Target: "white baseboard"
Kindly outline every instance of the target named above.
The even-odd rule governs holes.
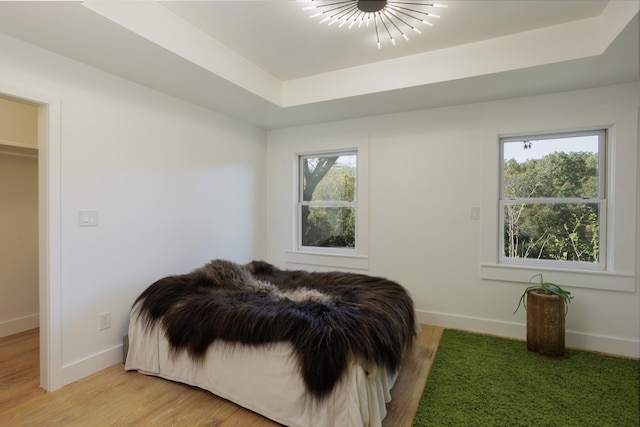
[[[416,310],[417,320],[423,324],[506,337],[525,341],[526,336],[526,325],[513,322],[504,322],[482,318]],[[626,339],[618,337],[605,336],[567,331],[565,340],[567,347],[616,355],[635,358],[640,358],[640,341]],[[123,343],[88,357],[62,366],[62,383],[60,387],[66,385],[123,361]]]
[[[418,310],[416,310],[418,321],[423,324],[487,334],[526,341],[526,325],[513,322],[506,322],[489,319]],[[640,359],[640,341],[636,340],[612,336],[599,335],[573,331],[566,331],[565,340],[566,347]]]
[[[4,337],[39,327],[39,313],[21,317],[0,322],[0,338]]]
[[[87,357],[67,364],[62,367],[61,374],[61,384],[59,388],[83,378],[104,369],[119,363],[123,362],[123,345],[121,344]]]

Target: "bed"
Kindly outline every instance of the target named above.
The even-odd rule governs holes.
[[[381,426],[402,358],[412,344],[417,328],[411,297],[401,285],[383,278],[344,272],[313,273],[301,271],[281,270],[268,263],[257,261],[242,265],[223,260],[215,260],[190,273],[163,278],[148,287],[136,300],[131,311],[125,368],[202,388],[286,426]]]

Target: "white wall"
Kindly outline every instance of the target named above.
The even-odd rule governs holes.
[[[640,325],[638,288],[635,266],[637,259],[636,199],[638,195],[638,104],[637,83],[591,90],[412,112],[272,131],[268,135],[268,261],[285,268],[322,269],[316,266],[289,263],[286,251],[292,249],[294,178],[294,152],[307,150],[310,145],[331,149],[335,143],[343,144],[369,137],[370,210],[369,274],[385,276],[404,284],[413,295],[420,319],[424,323],[521,338],[525,338],[524,309],[514,316],[513,312],[527,280],[535,271],[521,271],[522,281],[481,279],[481,263],[491,262],[483,257],[483,249],[493,237],[482,230],[496,222],[497,201],[490,195],[497,191],[497,179],[491,179],[498,157],[496,151],[498,135],[510,132],[548,131],[593,126],[611,126],[618,131],[611,165],[617,166],[614,222],[620,260],[616,270],[624,279],[612,274],[602,278],[602,290],[585,288],[573,274],[552,273],[562,276],[575,296],[567,318],[567,345],[594,350],[639,357]],[[632,286],[627,292],[606,290],[608,284],[620,280]],[[481,207],[481,220],[471,220],[470,211],[473,206]]]
[[[265,174],[266,136],[264,131],[170,97],[0,34],[0,86],[46,94],[48,98],[59,99],[60,120],[57,153],[52,154],[52,180],[60,184],[50,196],[59,209],[60,224],[48,224],[54,229],[59,228],[60,244],[52,257],[61,265],[52,267],[59,272],[59,300],[51,303],[59,306],[60,335],[60,365],[52,368],[60,371],[55,388],[121,360],[122,337],[127,333],[128,313],[133,301],[144,288],[162,276],[187,272],[216,257],[244,262],[265,256]],[[78,227],[79,209],[99,209],[99,227]],[[112,328],[99,331],[99,314],[108,311],[112,314]]]

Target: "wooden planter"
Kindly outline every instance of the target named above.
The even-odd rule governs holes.
[[[532,291],[527,294],[527,349],[542,356],[553,358],[560,358],[564,356],[565,344],[565,304],[563,298],[556,295],[546,295],[537,291]]]

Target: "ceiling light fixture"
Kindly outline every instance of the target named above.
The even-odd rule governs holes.
[[[447,5],[418,1],[351,0],[298,0],[298,2],[311,3],[302,9],[315,11],[309,18],[320,18],[320,23],[328,23],[329,27],[337,24],[338,28],[347,25],[349,29],[356,25],[360,27],[373,25],[375,29],[378,48],[381,48],[381,37],[387,36],[392,44],[396,45],[394,35],[401,35],[404,39],[410,40],[404,31],[412,30],[419,34],[422,32],[415,25],[424,24],[428,26],[434,25],[424,18],[437,18],[441,17],[428,11],[434,8],[446,8]]]

